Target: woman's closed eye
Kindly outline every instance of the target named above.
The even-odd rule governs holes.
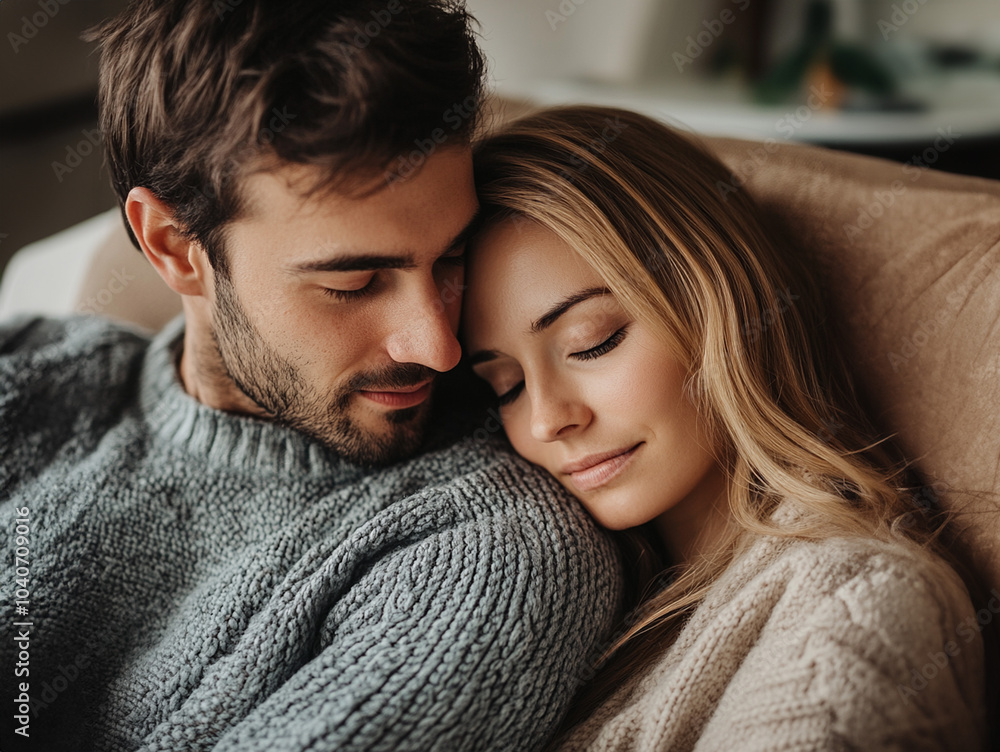
[[[438,263],[458,267],[464,267],[467,259],[466,250],[466,246],[463,244],[438,258]]]
[[[571,353],[569,357],[582,361],[593,360],[607,354],[620,345],[627,335],[629,326],[626,325],[616,331],[609,337],[598,345],[583,351]],[[502,407],[511,403],[523,392],[525,381],[521,380],[511,388],[497,397],[498,405]]]
[[[604,355],[615,349],[625,338],[628,332],[628,325],[626,325],[616,331],[610,337],[594,347],[584,351],[573,353],[569,356],[579,360],[590,360],[595,359]]]
[[[523,390],[524,386],[524,381],[522,380],[513,387],[497,397],[497,402],[498,406],[502,407],[511,403],[518,397]]]

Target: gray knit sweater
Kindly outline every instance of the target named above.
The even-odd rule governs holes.
[[[458,439],[409,461],[375,471],[352,465],[290,428],[205,407],[185,393],[176,375],[175,349],[184,321],[179,317],[153,340],[99,319],[79,317],[66,320],[20,319],[0,325],[0,537],[4,750],[235,750],[528,750],[540,747],[555,728],[615,617],[622,569],[612,546],[557,483],[492,440]],[[31,704],[27,739],[13,732],[23,681]]]

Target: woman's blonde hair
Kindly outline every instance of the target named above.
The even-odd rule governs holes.
[[[720,547],[662,578],[605,654],[603,666],[571,717],[580,718],[638,666],[663,650],[724,569],[756,536],[767,535],[819,538],[849,534],[905,543],[939,562],[945,551],[938,538],[943,522],[932,497],[886,440],[880,441],[865,417],[835,346],[835,326],[824,318],[820,289],[800,265],[800,258],[762,225],[758,209],[745,191],[730,191],[727,169],[693,138],[638,114],[615,109],[582,106],[552,109],[523,118],[476,145],[476,180],[486,226],[505,220],[530,220],[557,234],[596,270],[628,313],[658,332],[689,368],[688,389],[717,442],[718,459],[727,473],[732,523]],[[793,528],[770,519],[780,502],[795,506],[797,523]]]

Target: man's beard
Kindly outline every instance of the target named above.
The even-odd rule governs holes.
[[[217,275],[213,335],[222,364],[235,385],[276,422],[296,429],[312,437],[351,462],[364,465],[385,465],[414,454],[419,446],[427,420],[429,400],[414,407],[387,411],[375,418],[384,426],[384,432],[376,433],[364,428],[351,418],[349,410],[358,390],[381,390],[414,386],[434,376],[437,372],[417,364],[397,364],[372,372],[355,374],[341,387],[322,393],[311,386],[296,366],[273,349],[256,329],[239,301],[233,284],[223,275]]]

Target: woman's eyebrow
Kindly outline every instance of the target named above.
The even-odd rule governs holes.
[[[576,304],[581,303],[594,297],[612,294],[609,288],[603,287],[593,287],[571,294],[555,305],[531,325],[530,332],[534,334],[540,333],[552,325],[560,317]],[[494,350],[481,350],[470,356],[468,360],[469,367],[496,359],[500,354]]]
[[[549,327],[573,306],[594,297],[612,293],[607,287],[593,287],[571,294],[558,303],[531,325],[530,329],[531,333],[539,333]]]

